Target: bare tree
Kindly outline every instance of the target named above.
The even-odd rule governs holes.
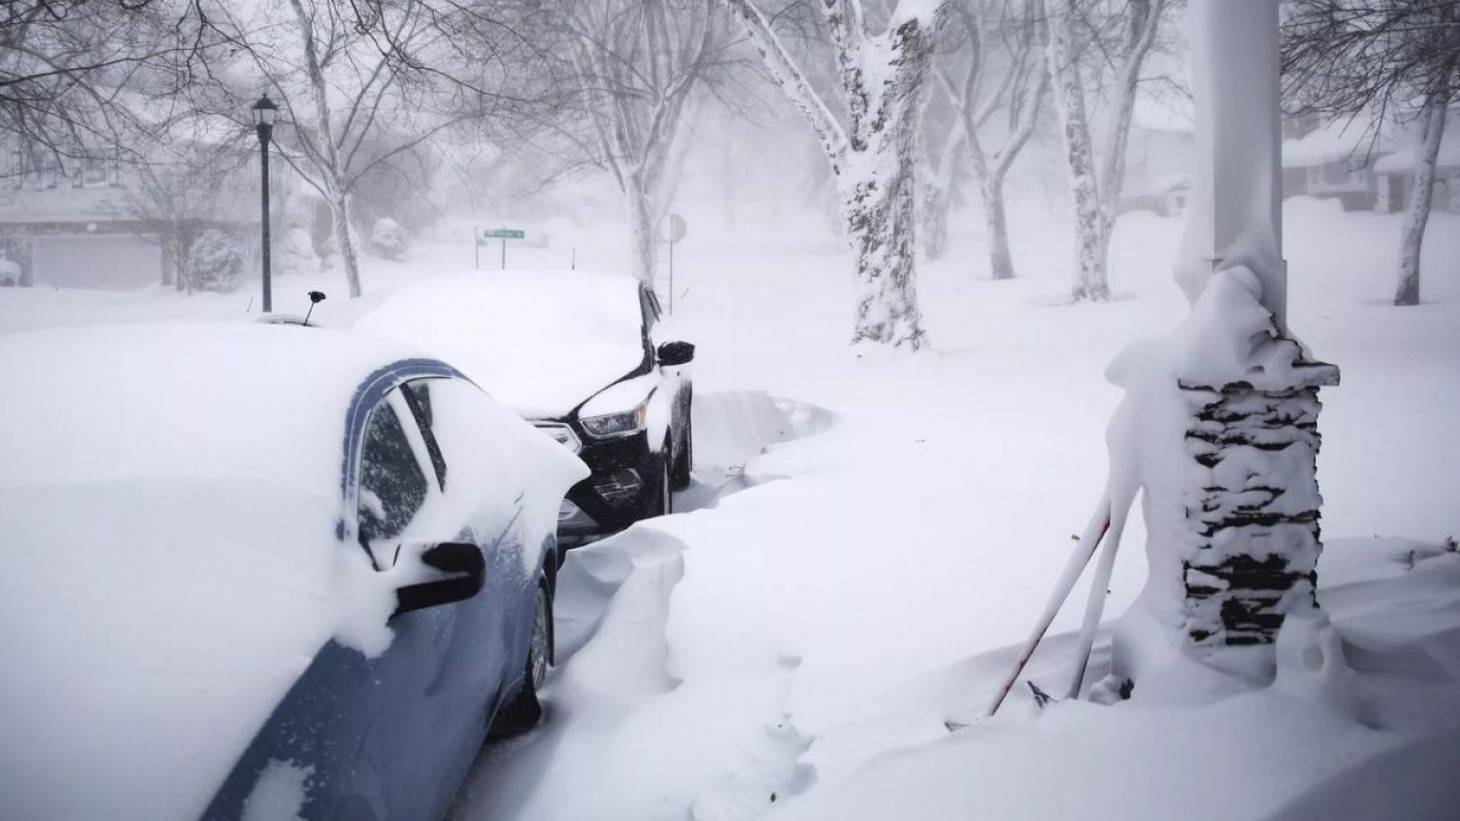
[[[857,302],[852,342],[868,341],[918,349],[926,342],[915,290],[916,183],[921,99],[939,31],[947,16],[947,0],[936,3],[934,9],[895,7],[888,16],[884,30],[872,32],[861,0],[825,0],[817,4],[835,62],[835,96],[823,94],[777,31],[776,21],[751,0],[724,0],[741,21],[775,81],[813,129],[832,168],[841,196],[843,217],[863,291]]]
[[[645,282],[654,281],[660,226],[679,178],[679,167],[689,143],[684,138],[699,93],[718,82],[734,61],[729,49],[733,39],[724,14],[709,0],[557,0],[537,3],[538,13],[531,18],[552,44],[561,46],[570,70],[564,75],[571,87],[572,101],[569,110],[583,111],[586,130],[573,137],[579,150],[595,165],[607,170],[625,197],[632,233],[632,271]]]
[[[1438,159],[1450,103],[1460,95],[1460,0],[1291,0],[1283,29],[1285,93],[1294,112],[1352,119],[1367,115],[1374,137],[1390,117],[1415,124],[1413,187],[1400,241],[1396,306],[1418,305],[1420,298],[1421,251],[1431,208]]]
[[[357,252],[352,234],[352,196],[361,179],[427,142],[443,138],[448,129],[485,117],[497,97],[485,87],[502,79],[483,76],[502,64],[482,61],[470,33],[483,28],[481,9],[448,2],[441,9],[427,0],[406,0],[358,5],[350,0],[271,0],[254,8],[250,17],[222,5],[213,13],[226,22],[230,42],[250,68],[259,74],[282,108],[275,134],[282,159],[330,206],[333,233],[352,298],[361,294]],[[244,112],[248,101],[238,88],[228,88],[225,117]],[[520,64],[503,70],[516,75],[528,69]]]
[[[143,90],[153,98],[164,98],[188,86],[194,72],[222,42],[194,0],[9,0],[0,6],[0,135],[23,159],[22,168],[55,165],[62,174],[70,173],[69,165],[126,153],[139,126],[133,109],[136,91]]]
[[[983,206],[989,242],[989,268],[993,280],[1014,278],[1015,272],[1009,247],[1004,192],[1005,181],[1013,163],[1035,130],[1049,82],[1042,53],[1044,42],[1042,12],[1031,2],[1012,2],[959,4],[956,11],[967,42],[935,68],[935,97],[941,96],[955,115],[953,132],[945,142],[937,173],[946,181],[953,154],[966,152]],[[989,125],[1001,111],[1005,115],[998,131]]]
[[[187,256],[194,240],[218,215],[229,178],[251,158],[251,152],[237,141],[178,138],[175,125],[166,138],[154,141],[145,152],[128,163],[132,183],[122,189],[122,200],[114,205],[119,214],[155,226],[165,260],[162,283],[181,291],[191,291],[186,269]]]
[[[1053,97],[1060,122],[1074,213],[1077,244],[1077,273],[1071,295],[1074,300],[1104,301],[1110,298],[1107,268],[1108,249],[1124,181],[1126,152],[1137,89],[1146,59],[1156,39],[1168,0],[1044,0],[1049,35],[1047,49],[1048,69],[1053,80]],[[1103,86],[1106,103],[1105,127],[1098,141],[1092,125],[1091,110],[1095,105],[1086,95]]]

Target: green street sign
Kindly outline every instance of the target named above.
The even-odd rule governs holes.
[[[525,231],[516,229],[507,229],[489,229],[483,232],[483,237],[489,239],[521,239],[525,238]]]

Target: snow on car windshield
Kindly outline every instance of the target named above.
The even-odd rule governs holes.
[[[357,330],[409,342],[457,366],[478,384],[517,413],[530,418],[561,417],[595,393],[643,364],[642,317],[636,280],[627,276],[579,272],[513,272],[509,271],[438,277],[400,290],[358,321]]]

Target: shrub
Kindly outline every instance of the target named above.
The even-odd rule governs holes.
[[[318,273],[321,268],[321,261],[315,251],[313,239],[308,231],[301,227],[292,227],[285,232],[279,251],[279,271],[287,275],[300,275]]]
[[[371,244],[377,255],[387,259],[399,260],[404,257],[408,242],[404,229],[394,220],[388,217],[382,217],[375,222],[370,237]]]
[[[242,282],[245,258],[236,241],[226,234],[215,229],[209,229],[202,232],[189,250],[187,259],[188,277],[192,288],[205,291],[228,292],[237,289]]]

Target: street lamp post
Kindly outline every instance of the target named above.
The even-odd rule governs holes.
[[[261,161],[262,263],[262,309],[265,314],[272,310],[271,287],[270,195],[269,158],[269,147],[277,106],[265,94],[252,107],[252,113],[260,145]]]

